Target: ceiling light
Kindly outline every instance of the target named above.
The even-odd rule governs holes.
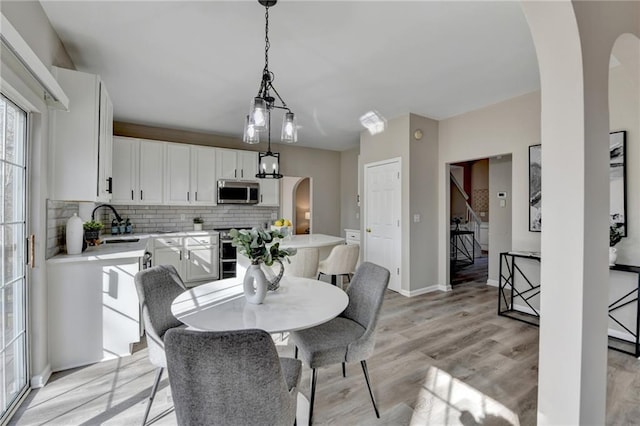
[[[386,127],[386,120],[376,111],[370,111],[360,117],[360,123],[369,131],[371,135],[375,135],[384,131]]]
[[[265,9],[265,62],[257,95],[252,100],[249,114],[245,120],[243,141],[252,144],[259,142],[259,132],[266,132],[268,144],[267,152],[259,154],[259,171],[256,177],[261,178],[281,178],[282,176],[279,172],[279,154],[271,152],[270,140],[271,134],[271,113],[273,109],[281,109],[286,111],[283,118],[281,137],[282,142],[289,143],[297,143],[297,127],[294,113],[290,110],[273,85],[274,75],[268,68],[268,53],[270,46],[268,33],[269,29],[269,8],[276,4],[278,0],[257,0]]]

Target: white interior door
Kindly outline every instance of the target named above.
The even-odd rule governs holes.
[[[4,419],[8,411],[27,390],[28,380],[28,363],[27,308],[25,248],[27,234],[26,211],[26,157],[27,114],[6,98],[0,95],[0,201],[0,251],[3,259],[0,267],[0,424],[4,424]]]
[[[400,292],[401,286],[400,264],[401,260],[401,229],[400,224],[401,206],[401,168],[399,159],[393,159],[383,162],[371,163],[364,166],[364,187],[365,199],[364,222],[364,245],[365,249],[364,260],[386,267],[391,273],[389,289]]]

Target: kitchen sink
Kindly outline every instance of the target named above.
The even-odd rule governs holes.
[[[102,243],[106,244],[125,243],[132,243],[137,242],[141,239],[139,238],[117,238],[113,239],[106,240]]]

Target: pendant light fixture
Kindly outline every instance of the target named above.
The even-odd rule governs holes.
[[[270,146],[271,138],[271,113],[273,109],[281,109],[286,111],[283,117],[281,136],[282,143],[297,143],[297,127],[294,113],[290,110],[273,85],[275,76],[268,68],[268,53],[270,46],[268,33],[269,29],[269,8],[276,4],[278,0],[257,0],[265,9],[265,65],[262,72],[262,76],[258,92],[251,102],[250,112],[245,118],[244,134],[243,141],[249,144],[255,144],[259,142],[259,134],[266,131],[268,146],[267,152],[259,153],[259,171],[256,177],[261,178],[283,178],[279,171],[279,153],[273,153]]]

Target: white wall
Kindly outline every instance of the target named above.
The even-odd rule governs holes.
[[[341,183],[340,187],[341,199],[341,204],[340,208],[341,216],[341,230],[348,229],[360,229],[360,208],[357,204],[357,200],[358,190],[357,186],[358,182],[358,162],[359,148],[340,152],[341,168]]]
[[[46,250],[47,234],[46,201],[48,196],[47,177],[48,171],[47,162],[49,126],[48,121],[48,111],[41,91],[33,91],[25,81],[31,81],[22,67],[14,68],[10,64],[10,58],[2,57],[2,91],[23,108],[31,112],[28,147],[29,193],[29,226],[28,233],[35,235],[35,268],[28,269],[29,291],[30,372],[32,386],[37,387],[44,385],[51,372],[48,357],[47,301]],[[11,23],[47,68],[57,65],[73,68],[73,64],[48,20],[39,2],[0,2],[0,11]]]
[[[438,190],[437,186],[438,136],[438,122],[422,116],[411,114],[410,119],[409,139],[410,151],[410,209],[405,219],[410,223],[410,271],[411,275],[410,288],[411,294],[415,294],[426,288],[438,285],[438,268],[439,254],[435,242],[438,236]],[[413,133],[417,130],[421,130],[423,134],[422,139],[416,140]],[[419,222],[415,222],[415,215],[420,215]]]
[[[447,164],[469,160],[511,154],[513,175],[511,193],[512,225],[511,247],[515,250],[540,251],[540,233],[528,232],[528,146],[540,143],[540,92],[535,92],[521,96],[478,110],[444,120],[439,123],[439,157],[438,162],[439,178],[439,216],[438,241],[440,254],[448,253],[449,237],[449,218],[447,211],[449,204],[449,180]],[[438,282],[442,285],[450,283],[448,258],[440,256]],[[498,252],[490,247],[490,262],[496,265]],[[493,230],[492,224],[489,231]]]
[[[491,212],[489,218],[489,253],[488,278],[494,285],[497,284],[499,277],[499,253],[511,250],[512,238],[512,207],[513,201],[512,184],[512,162],[511,155],[505,155],[500,158],[489,158],[489,211]],[[500,200],[497,196],[498,192],[506,192],[505,205],[504,207],[500,205]]]
[[[628,234],[617,246],[618,252],[618,263],[634,265],[640,265],[640,76],[639,72],[640,52],[640,39],[627,34],[617,41],[614,46],[613,55],[619,59],[620,65],[609,69],[609,91],[610,127],[611,131],[626,130],[626,174],[627,189],[626,193]]]

